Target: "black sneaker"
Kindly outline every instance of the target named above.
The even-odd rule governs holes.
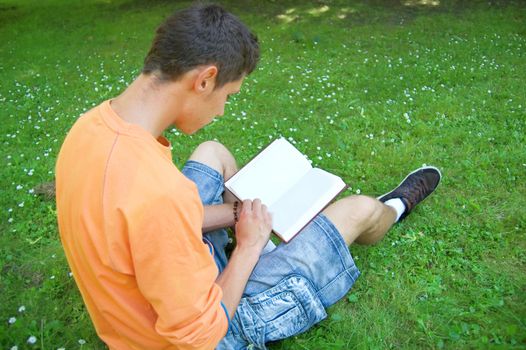
[[[415,170],[406,176],[406,178],[393,190],[377,198],[380,202],[385,202],[390,199],[396,198],[400,198],[405,205],[406,209],[399,219],[399,221],[403,219],[412,211],[415,206],[429,196],[437,187],[441,179],[441,172],[436,168],[431,166],[427,166]]]

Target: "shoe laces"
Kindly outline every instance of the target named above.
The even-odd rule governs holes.
[[[416,204],[422,200],[426,196],[428,191],[427,184],[423,177],[419,176],[409,177],[406,189],[406,198],[408,203],[411,208]]]

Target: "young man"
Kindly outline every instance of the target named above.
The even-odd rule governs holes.
[[[440,173],[430,166],[413,172],[395,189],[378,200],[364,196],[352,196],[333,203],[289,243],[275,247],[270,240],[271,218],[264,204],[257,200],[235,204],[232,196],[224,193],[223,182],[237,171],[236,162],[228,150],[217,142],[206,142],[197,148],[180,172],[172,163],[170,143],[161,135],[165,129],[173,125],[186,134],[194,133],[222,114],[228,95],[239,92],[244,77],[252,72],[259,58],[257,39],[235,16],[214,5],[201,5],[175,13],[159,27],[141,74],[121,95],[98,106],[79,118],[66,138],[57,161],[57,204],[60,234],[69,264],[99,336],[112,349],[222,349],[265,348],[266,342],[282,339],[304,331],[327,316],[325,310],[347,293],[359,275],[348,248],[351,243],[372,244],[381,239],[394,222],[404,217],[439,185]],[[228,237],[224,228],[235,226],[236,246],[228,260],[225,253]]]

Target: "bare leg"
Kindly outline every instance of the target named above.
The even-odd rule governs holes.
[[[329,218],[339,231],[348,245],[354,242],[361,244],[373,244],[381,240],[395,221],[396,217],[396,211],[392,208],[373,198],[360,195],[344,198],[334,203],[324,210],[324,214]]]
[[[202,163],[214,169],[224,176],[225,181],[237,172],[238,168],[235,159],[228,149],[225,146],[218,142],[212,141],[206,141],[198,146],[191,155],[189,159]],[[233,203],[236,199],[229,191],[226,190],[223,196],[224,202]]]

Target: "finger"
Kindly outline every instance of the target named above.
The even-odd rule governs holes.
[[[244,213],[251,213],[252,211],[252,201],[247,199],[248,200],[244,200],[243,203],[241,212]]]
[[[270,225],[272,224],[272,216],[268,209],[265,205],[263,205],[262,210],[262,217],[265,223],[265,224]]]
[[[268,213],[268,208],[267,206],[263,204],[261,208],[262,217],[266,222],[268,214],[269,212]]]
[[[266,222],[271,226],[272,226],[272,220],[273,222],[272,215],[271,213],[267,211],[265,217]]]
[[[261,213],[261,208],[262,204],[260,199],[258,198],[256,198],[252,203],[253,206],[252,209],[254,213],[259,214]]]

